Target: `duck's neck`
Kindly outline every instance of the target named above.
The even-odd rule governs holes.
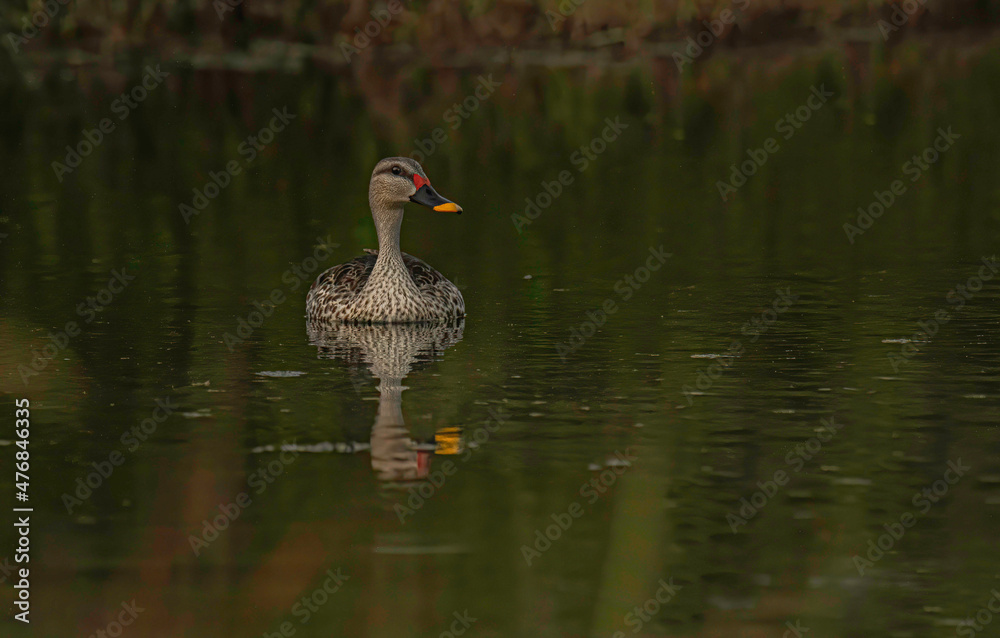
[[[386,271],[397,270],[405,270],[400,245],[400,233],[403,214],[403,210],[401,206],[397,208],[381,207],[373,208],[373,216],[379,241],[379,253],[372,276]]]

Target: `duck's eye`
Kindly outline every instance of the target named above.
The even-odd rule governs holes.
[[[402,172],[400,167],[398,166],[393,166],[391,170],[394,175],[401,175]]]

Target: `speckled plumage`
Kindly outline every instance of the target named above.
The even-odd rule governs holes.
[[[445,319],[463,317],[465,313],[464,299],[456,286],[437,271],[421,260],[406,253],[401,253],[402,269],[394,260],[384,276],[371,283],[371,276],[376,267],[378,251],[369,249],[366,255],[328,269],[317,278],[309,292],[307,299],[307,315],[312,323],[331,324],[340,322],[359,323],[398,323],[431,322]]]
[[[463,317],[465,313],[464,299],[457,287],[437,271],[421,260],[399,250],[399,233],[403,215],[402,206],[416,191],[413,174],[426,178],[419,164],[408,158],[388,158],[379,162],[373,173],[368,195],[379,238],[379,251],[365,250],[368,254],[327,270],[316,279],[307,296],[306,309],[309,322],[315,325],[331,325],[341,323],[398,323],[435,322]],[[391,172],[401,169],[401,174]]]

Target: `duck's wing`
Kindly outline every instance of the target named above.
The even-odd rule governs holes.
[[[413,281],[424,295],[436,299],[442,308],[446,309],[454,316],[464,316],[465,312],[464,300],[458,287],[436,270],[420,259],[403,252],[403,260]]]
[[[333,267],[321,274],[314,283],[310,292],[310,296],[316,295],[341,301],[351,299],[363,290],[374,267],[377,257],[370,253]]]
[[[402,253],[404,263],[415,284],[421,289],[432,288],[440,285],[444,282],[450,283],[444,276],[426,263],[420,259],[406,253]]]

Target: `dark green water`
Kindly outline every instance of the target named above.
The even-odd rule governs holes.
[[[500,86],[464,118],[448,110],[479,86],[479,72],[416,72],[399,86],[338,76],[195,72],[181,65],[121,122],[110,105],[141,78],[140,66],[119,85],[95,72],[38,72],[33,83],[6,79],[0,142],[0,380],[6,423],[0,425],[0,500],[13,504],[14,399],[31,400],[32,631],[4,618],[5,635],[88,636],[116,619],[123,602],[143,608],[124,636],[244,636],[285,635],[439,636],[456,629],[470,636],[783,636],[797,623],[819,636],[947,636],[987,604],[998,581],[1000,281],[981,261],[999,252],[1000,58],[989,52],[906,49],[894,60],[861,62],[833,51],[796,60],[712,61],[721,78],[673,84],[662,65],[604,72],[493,69]],[[378,158],[409,152],[438,127],[446,137],[422,163],[438,191],[465,207],[462,217],[408,209],[402,245],[462,287],[469,313],[464,325],[440,330],[354,330],[310,340],[304,321],[304,294],[317,272],[377,245],[366,202],[368,177]],[[117,124],[95,153],[59,182],[51,165],[106,116]],[[778,147],[726,202],[717,185],[770,138]],[[188,225],[180,212],[230,161],[241,171]],[[895,202],[851,244],[844,227],[898,180]],[[239,148],[284,106],[296,117],[252,160]],[[958,135],[925,170],[909,163],[949,127]],[[123,460],[85,499],[76,486],[114,453]],[[577,151],[602,134],[607,117],[625,124],[592,160]],[[525,200],[554,190],[564,170],[561,192],[525,226]],[[44,349],[69,321],[77,333],[49,359]],[[220,507],[239,516],[202,544]],[[808,119],[789,129],[775,123],[806,104]],[[815,110],[807,107],[813,86],[835,94]],[[4,609],[16,596],[7,576],[0,589]],[[279,300],[259,322],[254,303]],[[4,523],[0,539],[13,548],[14,528]]]

